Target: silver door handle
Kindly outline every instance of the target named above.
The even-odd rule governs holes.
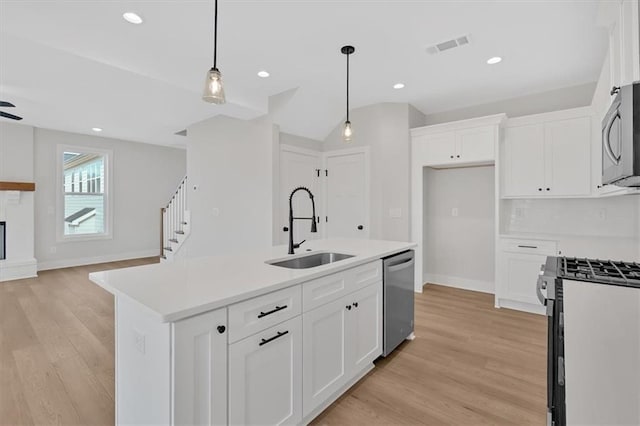
[[[416,259],[412,258],[399,263],[397,263],[391,266],[388,266],[388,270],[389,272],[393,272],[410,267],[414,265],[415,260]]]
[[[617,118],[621,118],[619,111],[615,111],[617,112],[613,115],[611,117],[607,123],[604,130],[604,139],[603,143],[604,145],[605,151],[607,155],[615,165],[620,165],[621,156],[616,156],[613,151],[611,147],[610,134],[613,124]]]
[[[546,305],[546,299],[542,292],[542,290],[546,289],[546,284],[542,278],[541,275],[538,279],[536,289],[537,296],[540,302],[543,306]]]

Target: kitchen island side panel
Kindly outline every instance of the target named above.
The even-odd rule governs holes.
[[[168,425],[171,417],[171,385],[170,381],[171,367],[171,338],[170,323],[161,323],[141,309],[138,304],[123,297],[116,297],[116,424],[139,424]]]

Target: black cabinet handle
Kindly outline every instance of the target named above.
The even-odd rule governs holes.
[[[539,248],[537,246],[529,245],[518,245],[519,248],[528,248],[535,249]]]
[[[352,305],[356,308],[358,307],[358,302],[354,302]]]
[[[282,228],[283,232],[288,232],[289,230],[289,228],[285,226],[285,227]]]
[[[288,306],[286,305],[282,305],[284,306],[276,306],[273,310],[266,312],[260,312],[260,315],[259,313],[258,318],[262,318],[269,315],[277,312],[287,308]]]
[[[352,306],[351,305],[347,305],[346,308],[347,310],[351,310],[352,308]]]
[[[359,230],[363,230],[363,225],[358,225],[357,228]]]
[[[266,344],[283,336],[289,333],[289,331],[286,331],[282,332],[276,332],[278,333],[274,336],[268,339],[261,339],[261,341],[259,344],[259,346],[265,345]]]
[[[217,331],[221,334],[222,334],[226,331],[226,327],[223,325],[219,325],[221,326],[217,326]]]

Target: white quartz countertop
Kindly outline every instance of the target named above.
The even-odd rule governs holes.
[[[408,242],[350,239],[328,239],[309,241],[299,248],[296,255],[287,255],[287,246],[279,246],[238,255],[216,256],[186,259],[163,263],[91,273],[89,277],[91,281],[118,297],[125,297],[138,303],[160,322],[172,322],[316,278],[343,270],[413,248],[417,245]],[[290,269],[271,265],[264,262],[303,256],[316,252],[328,251],[353,255],[354,257],[326,265],[305,269]]]

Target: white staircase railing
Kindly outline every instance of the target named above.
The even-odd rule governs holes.
[[[188,236],[190,228],[190,215],[187,209],[187,177],[185,176],[177,188],[175,192],[165,207],[161,208],[161,260],[172,260],[175,256],[178,250]]]

